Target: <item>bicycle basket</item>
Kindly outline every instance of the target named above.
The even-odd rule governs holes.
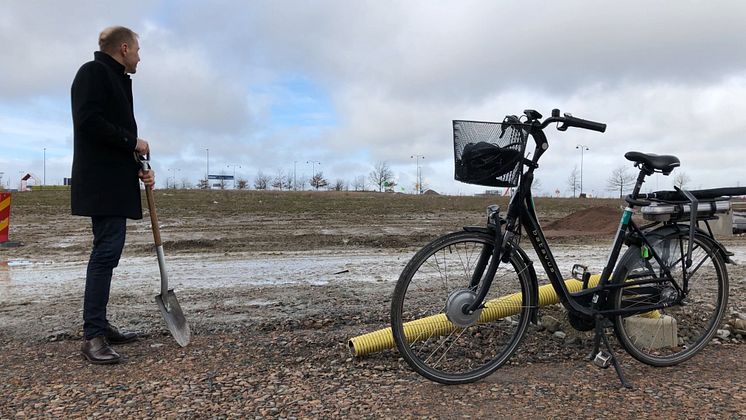
[[[453,120],[455,166],[455,179],[465,183],[487,186],[506,187],[512,187],[517,186],[522,167],[522,161],[527,141],[528,133],[527,126],[521,123],[503,122],[504,123]]]

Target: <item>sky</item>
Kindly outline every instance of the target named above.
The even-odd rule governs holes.
[[[272,177],[281,172],[306,179],[319,170],[329,182],[367,177],[377,162],[387,162],[396,177],[397,191],[414,192],[418,165],[424,186],[446,194],[474,194],[487,188],[454,181],[452,120],[501,121],[504,116],[535,108],[547,117],[553,108],[608,125],[606,133],[572,129],[563,133],[548,127],[549,148],[536,171],[539,195],[573,195],[568,180],[573,169],[582,170],[584,192],[597,196],[614,196],[607,182],[614,169],[626,166],[631,174],[635,168],[622,156],[628,151],[676,155],[682,164],[671,176],[654,175],[643,190],[670,189],[675,174],[684,173],[691,189],[746,185],[746,31],[746,1],[499,1],[125,1],[0,1],[0,169],[3,186],[16,188],[20,177],[30,171],[46,184],[60,184],[70,173],[73,149],[69,91],[78,67],[93,58],[99,32],[110,25],[128,26],[140,35],[141,62],[132,78],[139,135],[150,143],[159,188],[171,182],[196,184],[207,173],[234,175],[253,181],[259,171]]]

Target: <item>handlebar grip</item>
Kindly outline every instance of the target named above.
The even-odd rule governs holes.
[[[569,127],[569,126],[591,130],[601,132],[605,132],[606,128],[606,124],[578,118],[566,115],[564,119],[564,124]]]

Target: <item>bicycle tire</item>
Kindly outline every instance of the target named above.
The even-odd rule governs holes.
[[[673,366],[689,359],[703,349],[715,334],[724,316],[728,299],[728,276],[724,260],[716,245],[710,237],[697,233],[694,237],[692,257],[694,270],[689,281],[689,292],[681,304],[675,304],[655,312],[628,317],[614,316],[615,333],[620,343],[631,356],[646,364],[657,367]],[[690,235],[687,230],[675,230],[656,237],[651,244],[656,250],[678,284],[683,286],[682,274]],[[612,278],[617,279],[626,279],[631,276],[638,280],[650,278],[661,271],[656,259],[647,260],[641,256],[641,247],[633,246],[625,252]],[[659,290],[654,293],[646,293],[653,289],[648,285],[645,293],[635,293],[635,286],[617,289],[612,295],[612,302],[615,308],[632,307],[636,304],[655,303],[655,299],[671,299],[672,289],[669,283],[662,283],[655,287]]]
[[[474,382],[491,374],[506,362],[518,346],[526,331],[530,318],[529,298],[533,292],[528,267],[518,253],[514,251],[508,263],[501,263],[485,301],[486,307],[479,316],[487,318],[515,312],[511,315],[457,327],[444,312],[448,300],[470,297],[469,282],[478,258],[484,248],[494,246],[494,238],[487,233],[463,231],[442,236],[422,248],[409,262],[400,276],[392,297],[391,314],[391,326],[396,345],[401,355],[413,370],[430,380],[448,385]],[[418,321],[416,333],[405,334],[405,322]],[[497,300],[503,296],[512,296],[511,300]],[[443,327],[446,331],[435,331]]]

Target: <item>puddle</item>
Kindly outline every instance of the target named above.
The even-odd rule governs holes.
[[[407,261],[402,256],[382,253],[362,254],[358,252],[329,255],[302,253],[275,255],[233,255],[229,257],[208,255],[166,257],[169,286],[178,290],[195,289],[199,290],[232,287],[257,287],[277,285],[325,285],[337,282],[395,282]],[[83,293],[87,261],[56,263],[48,261],[36,262],[17,260],[0,267],[0,302],[39,297],[43,298],[64,293]],[[156,257],[122,258],[114,273],[112,292],[118,289],[125,293],[137,293],[151,290],[157,294],[160,284],[160,275]],[[251,304],[257,306],[270,305],[275,302],[257,300]]]
[[[307,252],[287,253],[280,255],[247,254],[219,255],[197,255],[166,257],[169,286],[177,290],[205,290],[236,287],[262,287],[278,285],[321,285],[362,282],[375,283],[394,283],[414,252],[383,252],[349,251],[329,254]],[[62,295],[75,296],[83,294],[87,261],[65,262],[44,261],[40,262],[19,259],[0,262],[0,303],[25,301],[31,299],[53,299]],[[152,257],[123,258],[114,272],[111,292],[157,294],[160,286],[160,275],[156,258]],[[561,273],[569,278],[572,265],[576,263],[587,265],[591,272],[597,273],[602,270],[608,257],[608,248],[601,246],[579,245],[562,245],[553,250]],[[734,260],[740,264],[746,264],[746,246],[733,246],[728,248],[735,253]],[[528,256],[534,261],[540,281],[547,278],[532,249]],[[254,306],[268,306],[276,303],[259,299],[244,303]]]
[[[4,262],[4,265],[8,267],[26,266],[34,264],[31,261],[27,260],[9,260],[6,262]]]

